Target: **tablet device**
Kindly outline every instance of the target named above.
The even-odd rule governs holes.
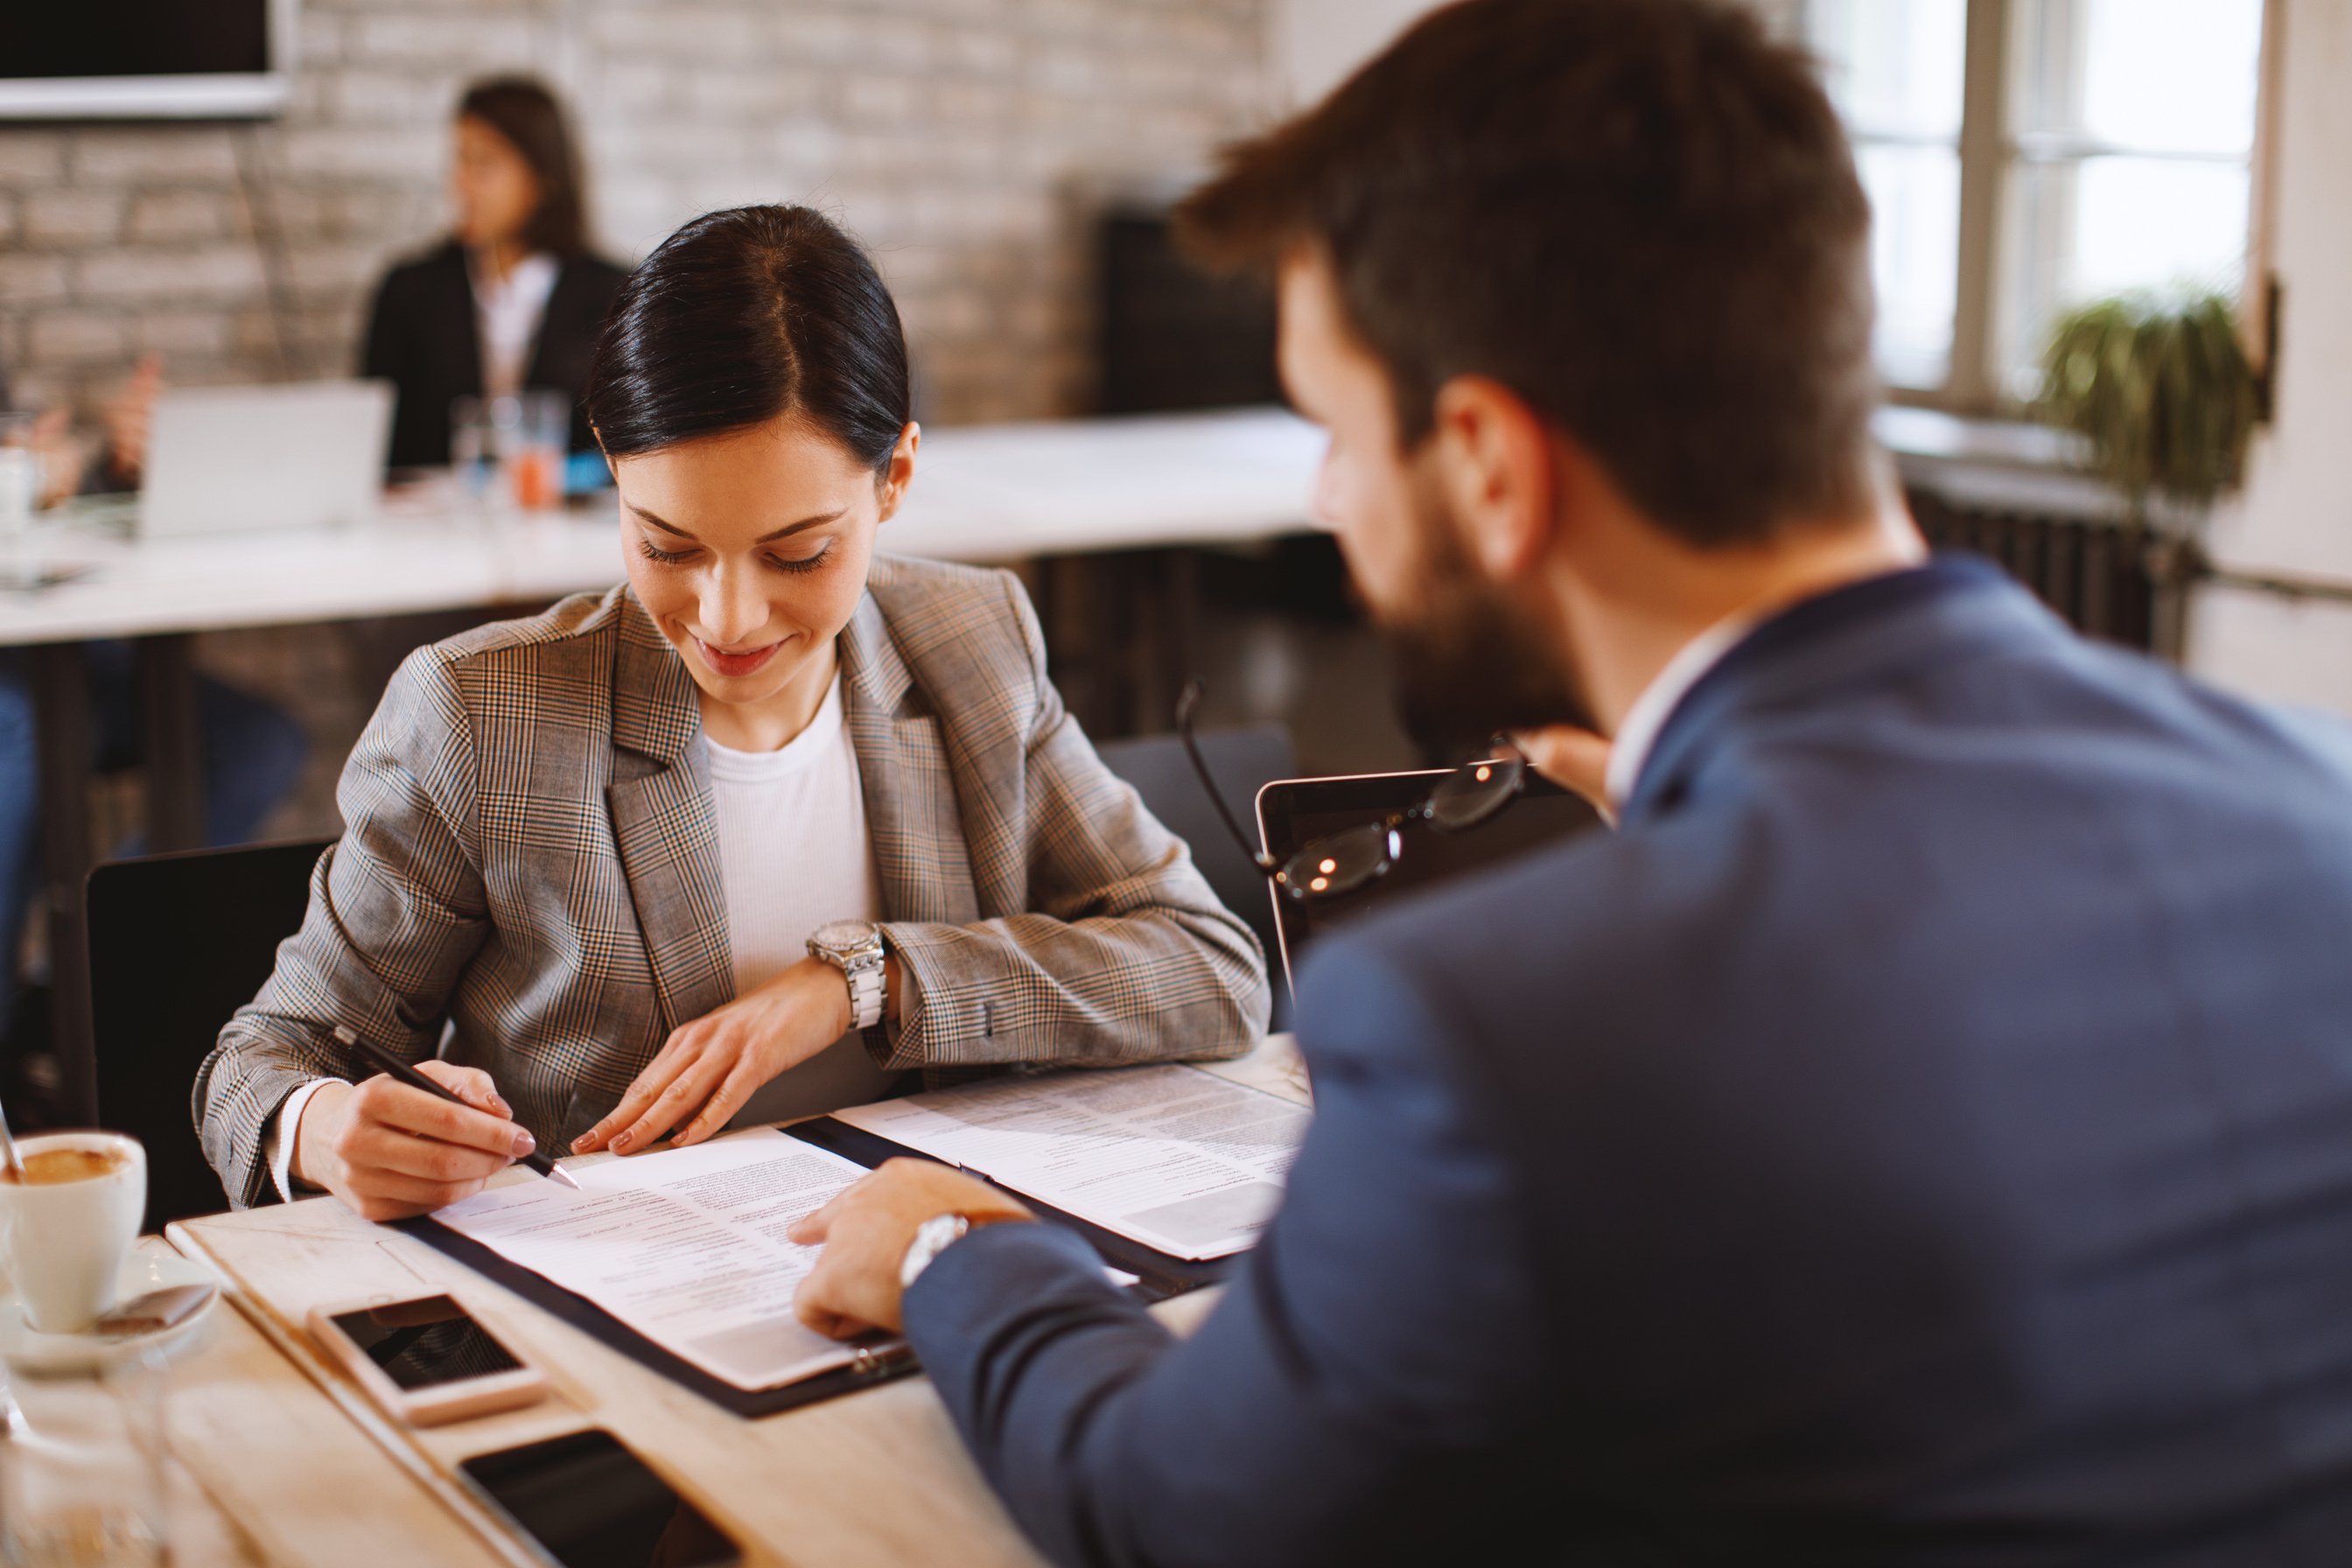
[[[1286,976],[1293,981],[1305,949],[1324,930],[1394,904],[1402,897],[1469,872],[1499,864],[1601,825],[1599,814],[1587,802],[1529,770],[1524,793],[1490,818],[1461,832],[1447,834],[1416,822],[1401,829],[1402,850],[1387,872],[1352,893],[1302,901],[1269,882]],[[1316,838],[1402,813],[1423,800],[1453,770],[1433,770],[1281,780],[1265,784],[1255,799],[1262,846],[1279,865]]]

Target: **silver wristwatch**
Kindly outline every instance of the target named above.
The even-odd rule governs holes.
[[[950,1213],[932,1216],[919,1226],[904,1256],[899,1273],[902,1290],[910,1287],[924,1270],[949,1247],[967,1235],[972,1226],[969,1217],[963,1215]]]
[[[862,1030],[877,1025],[883,1016],[886,989],[885,969],[886,951],[880,927],[866,921],[844,921],[829,922],[816,930],[807,941],[809,954],[843,971],[850,994],[856,1028]]]

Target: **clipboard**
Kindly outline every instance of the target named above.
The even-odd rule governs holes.
[[[780,1414],[916,1373],[921,1368],[911,1348],[896,1340],[877,1343],[856,1363],[772,1388],[747,1390],[727,1382],[677,1356],[589,1300],[425,1215],[392,1225],[620,1352],[731,1413],[750,1419]],[[1001,1187],[1043,1220],[1070,1228],[1084,1237],[1108,1266],[1138,1277],[1129,1293],[1149,1303],[1221,1280],[1239,1255],[1197,1262],[1171,1256]],[[833,1119],[820,1117],[780,1129],[787,1134],[871,1170],[891,1158],[934,1158]]]

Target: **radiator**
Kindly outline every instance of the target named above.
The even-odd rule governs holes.
[[[2071,625],[2085,634],[2143,651],[2152,649],[2157,620],[2157,595],[2140,531],[2115,519],[2006,509],[1956,500],[1934,489],[1913,484],[1907,491],[1913,514],[1933,550],[1973,552],[2001,566]]]

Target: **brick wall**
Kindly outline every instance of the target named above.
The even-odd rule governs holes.
[[[871,246],[900,300],[917,363],[919,414],[941,423],[1046,415],[1079,409],[1088,384],[1087,214],[1104,187],[1195,169],[1214,142],[1259,122],[1269,103],[1263,0],[304,0],[292,109],[267,124],[0,126],[0,353],[25,404],[63,397],[89,406],[151,349],[183,384],[345,373],[351,367],[373,283],[387,262],[431,244],[446,218],[441,189],[451,106],[466,79],[509,68],[538,71],[566,94],[586,146],[598,236],[615,258],[633,260],[684,218],[714,206],[763,199],[811,201],[845,221]],[[336,831],[332,784],[376,694],[355,676],[353,634],[327,626],[209,634],[199,644],[206,668],[278,701],[304,721],[315,750],[303,786],[265,829],[281,837]]]
[[[917,359],[921,414],[945,423],[1070,412],[1086,387],[1087,212],[1104,184],[1195,168],[1213,142],[1256,122],[1266,107],[1263,0],[303,0],[294,105],[281,120],[258,125],[0,127],[0,357],[20,384],[19,401],[59,395],[87,404],[142,352],[161,351],[173,381],[197,383],[342,373],[352,363],[370,288],[386,262],[427,245],[441,229],[448,111],[464,80],[497,69],[541,72],[569,97],[587,148],[597,229],[607,251],[632,260],[685,217],[719,205],[789,198],[820,205],[868,241],[899,297]]]

